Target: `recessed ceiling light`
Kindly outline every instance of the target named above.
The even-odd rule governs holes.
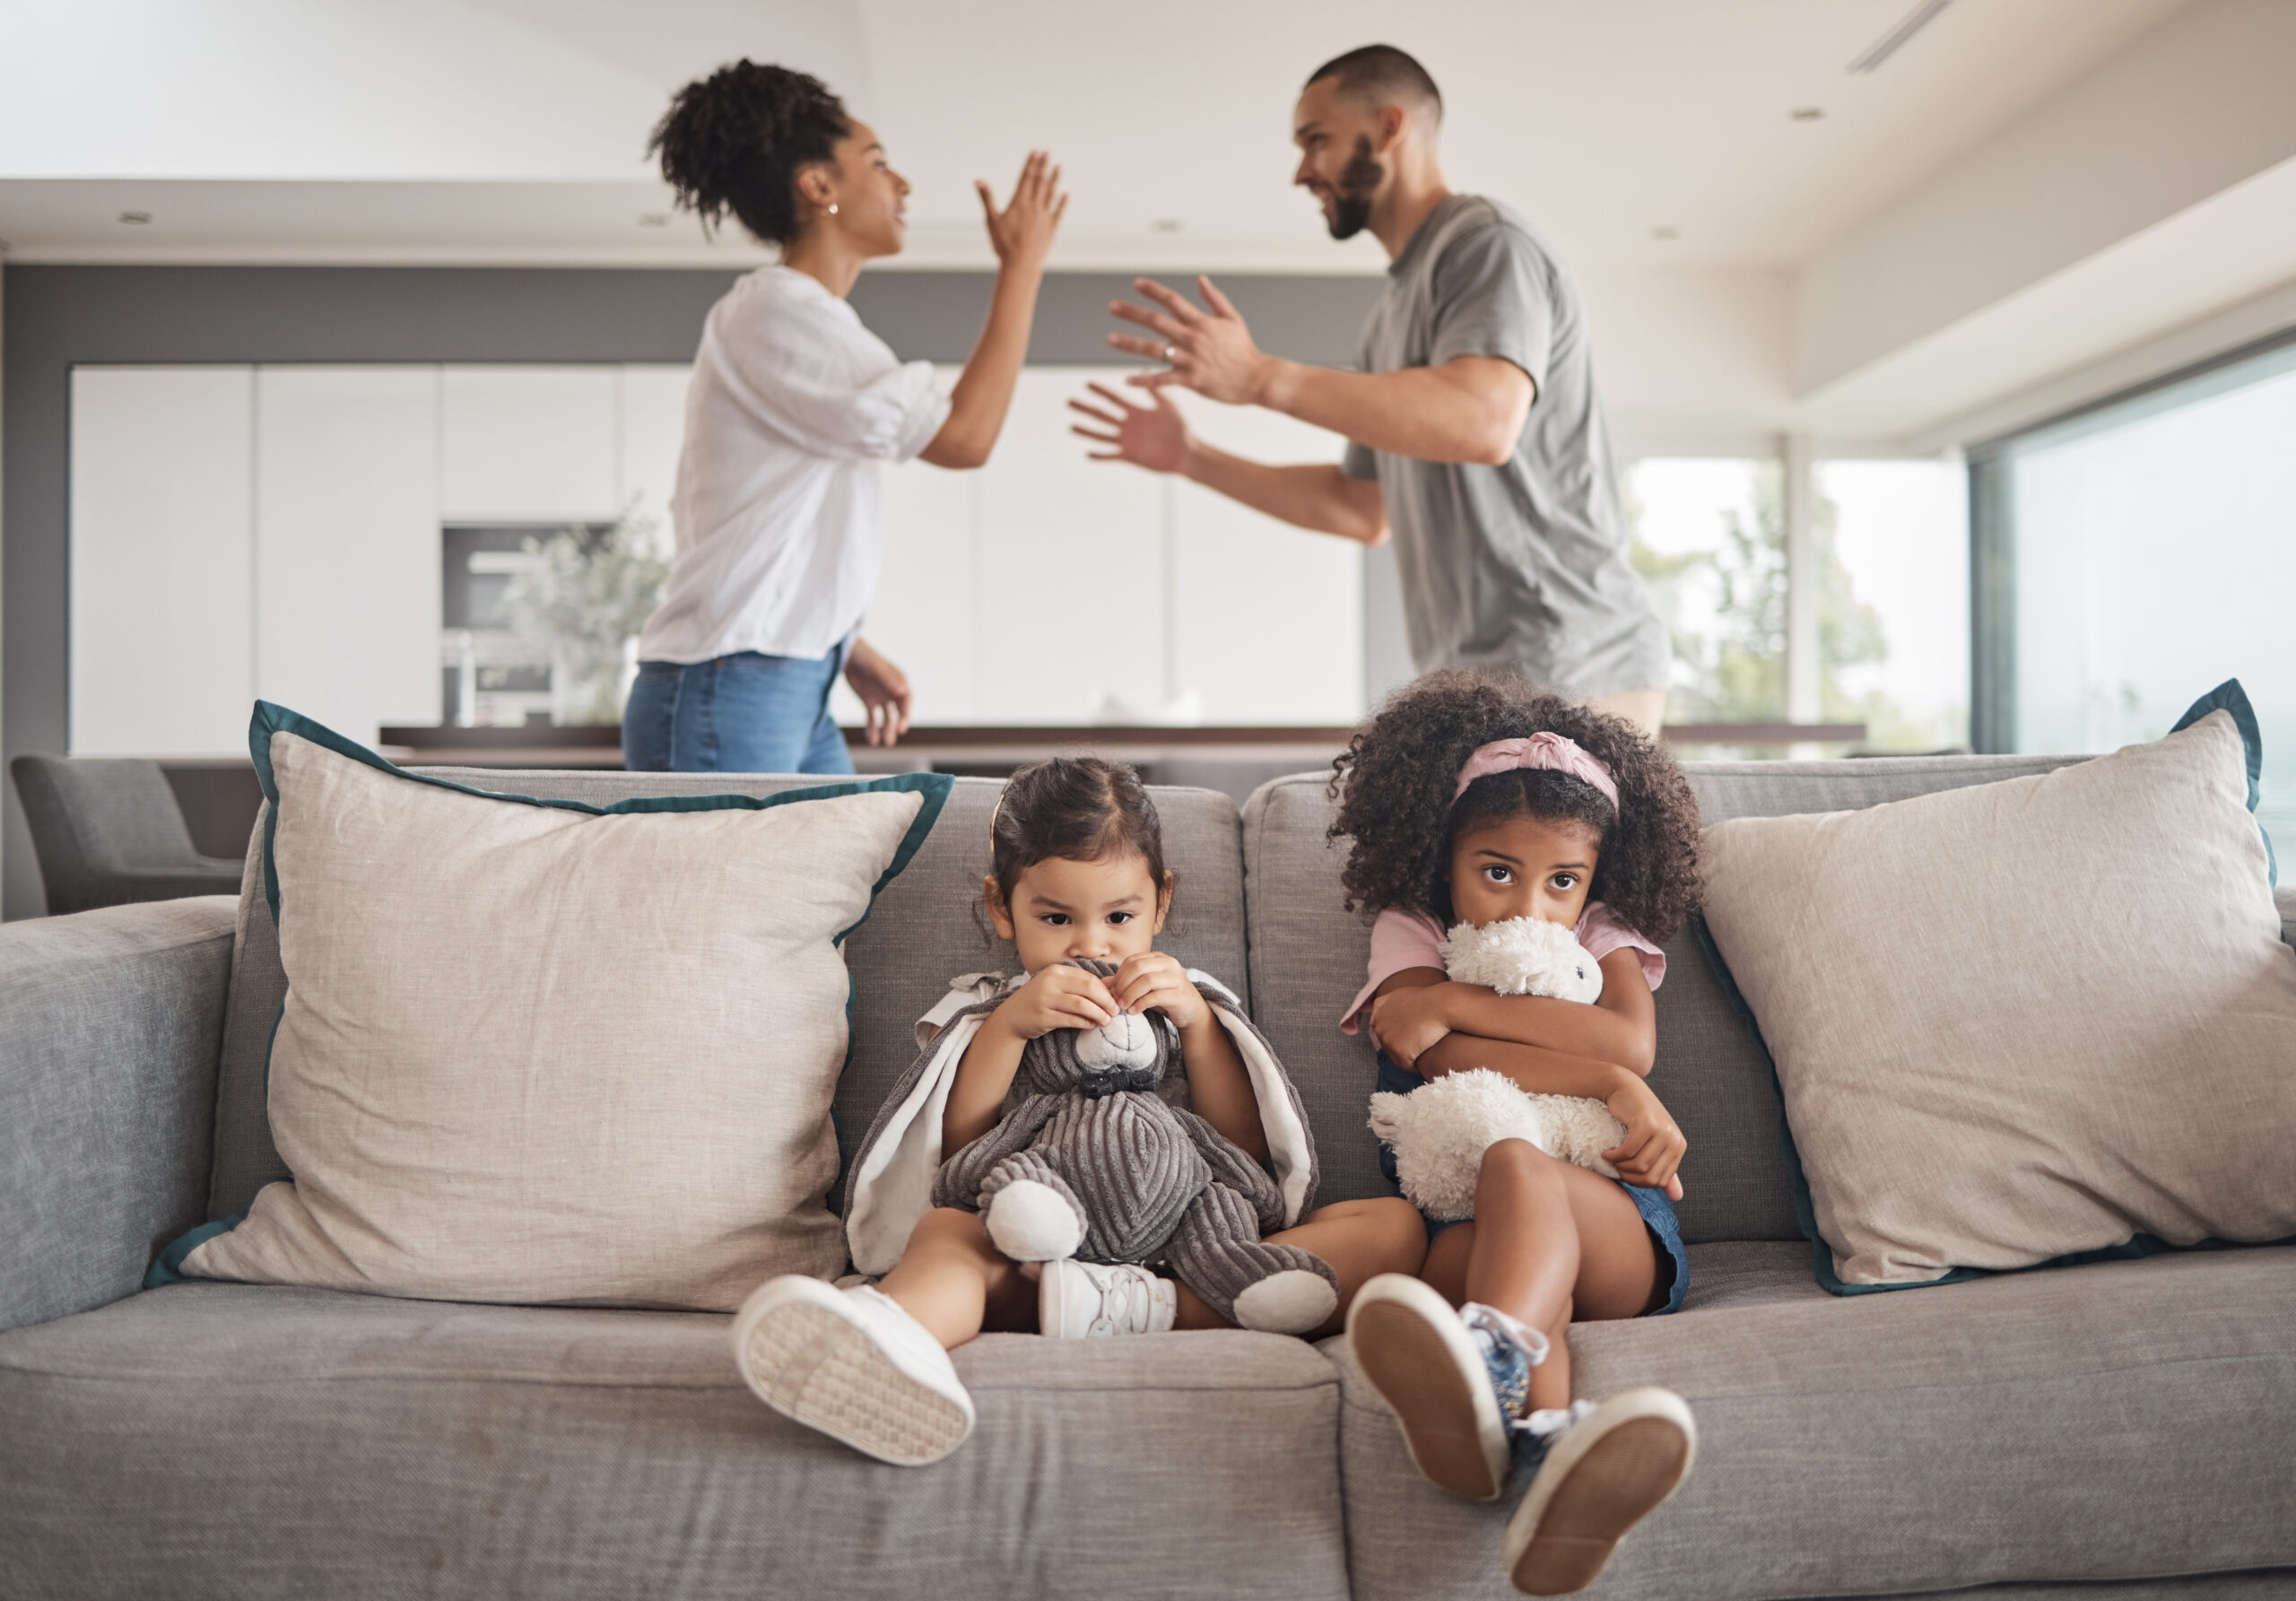
[[[151,213],[143,211],[123,211],[117,214],[117,221],[122,224],[138,225],[148,224],[152,220]]]
[[[1797,122],[1813,122],[1822,119],[1825,114],[1822,108],[1812,106],[1793,109],[1789,113],[1790,118]]]
[[[671,223],[672,218],[668,213],[648,213],[639,214],[638,221],[640,226],[650,228],[660,228],[666,227]]]
[[[1183,222],[1181,219],[1167,217],[1152,220],[1150,226],[1152,231],[1162,233],[1177,233],[1182,230]]]
[[[1654,226],[1650,231],[1650,238],[1659,240],[1673,240],[1679,238],[1679,229],[1671,225]]]

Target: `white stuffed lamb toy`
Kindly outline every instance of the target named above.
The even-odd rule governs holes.
[[[1395,1150],[1399,1180],[1405,1196],[1433,1220],[1448,1221],[1471,1217],[1483,1153],[1500,1139],[1523,1138],[1548,1154],[1614,1179],[1618,1170],[1599,1154],[1621,1143],[1626,1129],[1597,1099],[1527,1092],[1496,1070],[1478,1068],[1446,1074],[1409,1093],[1379,1092],[1370,1097],[1370,1128]],[[1439,946],[1451,980],[1486,987],[1500,994],[1543,996],[1591,1004],[1602,994],[1601,968],[1566,927],[1536,918],[1520,918],[1476,927],[1462,922]]]

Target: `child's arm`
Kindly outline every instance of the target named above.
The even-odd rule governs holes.
[[[1620,1065],[1517,1041],[1487,1039],[1455,1031],[1419,1055],[1412,1067],[1424,1078],[1432,1079],[1454,1072],[1486,1067],[1510,1078],[1527,1092],[1579,1096],[1603,1101],[1627,1130],[1619,1145],[1602,1153],[1631,1185],[1665,1189],[1674,1199],[1682,1198],[1677,1170],[1686,1149],[1686,1138],[1642,1077]]]
[[[1065,964],[1043,969],[1015,991],[985,1019],[961,1060],[944,1115],[943,1151],[954,1153],[996,1125],[1027,1042],[1057,1027],[1100,1027],[1112,1018],[1118,1008],[1101,979],[1080,968]]]
[[[1161,1010],[1178,1030],[1192,1109],[1205,1122],[1262,1164],[1267,1161],[1266,1139],[1255,1092],[1234,1041],[1175,957],[1152,951],[1126,959],[1112,981],[1118,1001],[1128,1011]]]
[[[1655,1004],[1636,950],[1623,946],[1601,960],[1605,989],[1594,1005],[1541,996],[1501,996],[1484,987],[1448,981],[1434,969],[1411,969],[1384,984],[1370,1013],[1373,1033],[1398,1063],[1426,1049],[1446,1032],[1461,1031],[1494,1040],[1507,1040],[1616,1064],[1642,1077],[1649,1073],[1655,1056]]]

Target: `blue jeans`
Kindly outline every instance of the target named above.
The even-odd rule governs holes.
[[[851,774],[855,771],[840,730],[829,710],[830,694],[848,649],[842,645],[821,658],[798,658],[744,652],[692,664],[642,661],[625,709],[622,733],[625,766],[632,771]]]

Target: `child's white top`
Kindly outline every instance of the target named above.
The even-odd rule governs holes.
[[[671,509],[677,552],[665,597],[641,633],[639,657],[690,664],[745,651],[821,658],[858,629],[877,580],[881,555],[879,463],[910,460],[937,434],[951,408],[926,361],[900,362],[846,302],[808,274],[776,265],[744,275],[709,312],[688,393],[683,441]]]
[[[1356,1033],[1378,987],[1396,973],[1420,967],[1443,970],[1445,964],[1439,947],[1447,931],[1429,914],[1390,909],[1380,913],[1372,924],[1368,980],[1349,1005],[1339,1024],[1343,1033]],[[1646,981],[1654,992],[1663,983],[1666,959],[1659,947],[1622,920],[1605,902],[1589,901],[1572,932],[1578,942],[1598,962],[1622,947],[1636,950]]]

